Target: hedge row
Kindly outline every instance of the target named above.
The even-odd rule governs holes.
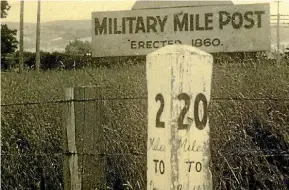
[[[41,52],[41,63],[40,67],[42,70],[57,69],[67,69],[65,70],[78,69],[88,67],[109,67],[113,65],[132,64],[138,62],[145,57],[122,57],[121,59],[118,57],[112,57],[108,59],[106,58],[95,58],[90,56],[84,55],[69,55],[64,53],[56,52],[51,53],[47,52]],[[19,52],[15,52],[14,54],[11,54],[5,58],[6,59],[1,58],[1,66],[2,70],[9,70],[13,68],[17,68],[19,61]],[[34,69],[36,61],[35,60],[36,54],[31,52],[24,52],[24,65],[26,69]]]
[[[137,63],[145,60],[145,56],[138,56],[116,57],[109,57],[97,58],[85,55],[70,55],[63,53],[55,52],[51,53],[47,52],[41,52],[41,66],[40,66],[42,70],[57,69],[66,69],[64,70],[78,69],[88,67],[109,67],[117,65],[118,66]],[[236,64],[240,63],[244,64],[249,63],[264,63],[269,61],[272,64],[276,60],[273,58],[269,58],[265,53],[261,52],[257,52],[245,53],[242,52],[238,53],[217,53],[213,54],[215,63],[220,64],[232,63]],[[1,58],[1,70],[9,70],[13,68],[17,68],[19,61],[19,51],[9,55],[4,58]],[[24,65],[27,70],[35,68],[35,53],[29,52],[24,52]],[[283,59],[284,57],[288,63],[288,56],[284,54]]]

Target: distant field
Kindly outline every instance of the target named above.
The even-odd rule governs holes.
[[[214,189],[252,189],[253,185],[257,189],[286,189],[289,185],[288,181],[289,177],[289,160],[288,156],[289,142],[289,102],[283,99],[289,98],[289,66],[276,67],[269,65],[260,65],[256,67],[227,66],[213,65],[212,94],[213,99],[210,106],[211,148],[213,168]],[[38,187],[43,177],[48,189],[63,189],[62,172],[62,115],[61,104],[41,104],[39,105],[2,106],[1,120],[2,134],[2,162],[1,175],[2,181],[1,185],[3,189],[27,188]],[[110,92],[111,96],[120,97],[145,97],[147,93],[145,67],[145,63],[139,63],[139,65],[97,69],[87,69],[72,71],[49,71],[38,74],[33,72],[26,73],[22,75],[10,72],[2,73],[1,78],[1,104],[8,104],[32,102],[42,102],[64,100],[64,88],[71,87],[96,85]],[[125,103],[108,103],[104,111],[113,121],[109,121],[110,126],[146,128],[146,99],[142,101],[134,102],[129,100]],[[146,139],[146,132],[137,136],[129,136],[140,144],[130,145],[145,153]],[[131,178],[126,175],[122,175],[121,181],[129,181],[133,184],[140,180],[144,188],[145,179]],[[133,165],[128,169],[145,172],[145,158],[137,165]],[[126,163],[126,159],[119,159],[113,165]],[[137,119],[131,112],[133,107],[137,107]],[[122,116],[117,116],[118,110],[122,110]],[[244,98],[247,100],[234,100],[234,98]],[[215,98],[229,98],[226,100],[219,100]],[[279,100],[267,100],[267,98],[276,98]],[[121,140],[125,140],[124,136]]]

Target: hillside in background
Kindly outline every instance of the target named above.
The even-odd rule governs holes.
[[[42,51],[46,51],[50,52],[55,51],[64,51],[64,49],[69,42],[70,41],[76,39],[84,41],[91,41],[91,20],[84,20],[64,21],[60,20],[60,21],[47,22],[41,23],[41,42],[40,47]],[[24,47],[25,51],[29,51],[34,52],[36,44],[36,23],[24,23]],[[19,32],[19,22],[2,22],[8,25],[9,28],[13,29],[17,29]],[[19,34],[16,38],[19,39]]]
[[[42,23],[41,28],[41,50],[50,52],[55,51],[64,51],[64,49],[69,42],[70,41],[76,39],[84,41],[91,41],[91,20],[60,20],[58,21],[48,22]],[[24,23],[24,47],[25,51],[35,51],[36,33],[36,23]],[[286,43],[289,47],[289,27],[280,28],[280,38],[281,44]],[[272,26],[271,29],[271,43],[273,47],[276,42],[276,27]],[[2,22],[8,25],[9,28],[13,29],[17,29],[19,32],[19,22]],[[16,37],[19,38],[19,36]]]

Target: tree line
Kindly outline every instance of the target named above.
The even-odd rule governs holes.
[[[78,57],[86,56],[91,54],[91,43],[87,41],[84,42],[77,40],[70,42],[67,45],[64,53],[59,53],[55,52],[53,53],[41,52],[41,57],[38,58],[37,53],[23,52],[23,22],[23,7],[25,2],[21,1],[20,14],[20,42],[16,40],[17,30],[12,30],[5,24],[1,24],[1,70],[9,70],[13,68],[18,68],[20,72],[23,68],[35,69],[37,66],[37,59],[40,59],[41,64],[39,68],[44,69],[55,68],[58,63],[58,67],[63,67],[64,64],[60,64],[67,61],[67,55],[73,56],[73,60],[74,58],[76,62]],[[8,12],[11,7],[6,0],[1,1],[1,19],[7,18]],[[57,61],[61,56],[62,61]],[[57,62],[48,62],[50,61],[55,61]]]

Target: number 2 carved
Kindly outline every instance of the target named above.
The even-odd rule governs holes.
[[[190,99],[189,95],[185,93],[182,93],[178,95],[178,99],[180,100],[184,100],[185,101],[185,105],[183,109],[181,111],[180,115],[178,119],[178,129],[181,130],[186,129],[190,126],[188,124],[184,124],[183,121],[187,112],[189,109],[190,103]]]
[[[160,121],[160,118],[164,108],[164,99],[162,94],[157,94],[155,98],[156,102],[159,101],[160,101],[161,104],[159,109],[157,113],[156,120],[156,127],[159,128],[163,128],[165,127],[165,123]]]

